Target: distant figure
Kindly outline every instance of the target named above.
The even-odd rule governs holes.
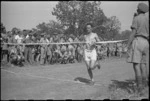
[[[30,64],[31,66],[32,62],[32,46],[30,45],[25,45],[24,55],[25,59],[25,64],[28,65]],[[32,36],[30,31],[29,33],[29,37],[27,38],[25,38],[24,42],[27,43],[31,43],[31,38]]]
[[[46,57],[47,49],[47,45],[43,44],[41,44],[41,51],[40,64],[43,65],[46,63]],[[42,33],[41,36],[40,43],[49,43],[48,39],[46,37],[45,33]]]

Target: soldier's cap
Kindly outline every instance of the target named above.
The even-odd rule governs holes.
[[[144,3],[139,3],[137,8],[139,8],[137,9],[145,13],[149,11],[149,9],[148,5],[147,5]]]
[[[93,27],[93,23],[92,22],[88,22],[84,25],[88,26],[86,25],[91,25],[91,27]]]

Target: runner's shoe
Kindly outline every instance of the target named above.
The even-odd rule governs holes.
[[[89,85],[94,85],[95,82],[93,78],[92,80],[89,81]]]
[[[89,84],[90,85],[94,85],[96,83],[94,81],[90,81]]]
[[[97,68],[100,69],[101,67],[100,63],[99,65],[98,63]]]
[[[99,70],[101,67],[101,66],[99,62],[99,60],[96,65]]]

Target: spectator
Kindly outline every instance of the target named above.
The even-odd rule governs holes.
[[[139,14],[133,18],[132,27],[131,25],[132,33],[130,37],[127,45],[128,49],[129,57],[127,58],[127,62],[132,63],[133,63],[133,66],[135,74],[136,83],[138,88],[138,92],[140,92],[143,88],[146,83],[146,79],[148,80],[146,73],[146,68],[145,66],[147,62],[146,61],[147,56],[149,56],[148,49],[149,51],[149,43],[147,39],[149,36],[149,27],[148,22],[149,24],[147,17],[145,15],[146,12],[148,12],[148,7],[147,5],[143,3],[139,3],[137,8],[137,12]]]
[[[40,64],[43,65],[44,65],[46,61],[46,57],[47,45],[43,44],[41,46],[41,53]],[[48,39],[46,38],[45,33],[42,33],[41,36],[40,43],[49,43]]]
[[[25,45],[25,61],[26,65],[32,64],[32,49],[31,45]],[[30,31],[29,36],[30,37],[25,38],[25,42],[26,44],[31,43],[32,38],[31,40],[31,38],[32,36]]]
[[[2,33],[2,43],[4,43],[3,45],[2,46],[2,57],[1,57],[3,62],[8,63],[8,45],[6,44],[4,44],[8,42],[8,37],[7,39],[8,35],[6,33]]]

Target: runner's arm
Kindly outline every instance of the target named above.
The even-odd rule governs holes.
[[[95,34],[96,38],[95,36],[97,42],[100,42],[102,40],[97,36],[99,35]]]

